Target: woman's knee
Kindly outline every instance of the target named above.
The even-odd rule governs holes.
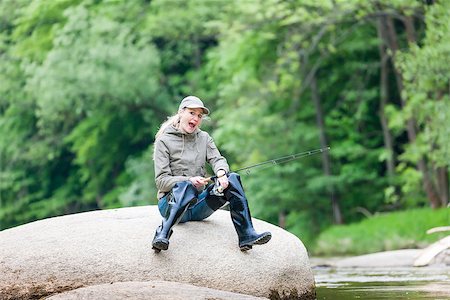
[[[195,203],[197,201],[198,193],[198,192],[194,185],[189,181],[184,181],[176,183],[171,192],[173,198],[176,205],[183,207],[187,205],[191,205]]]
[[[238,173],[230,172],[228,175],[228,179],[230,180],[231,178],[231,180],[235,179],[236,180],[240,180],[240,175]]]
[[[237,185],[237,184],[241,185],[240,175],[236,173],[232,173],[234,172],[228,174],[228,178],[229,182],[233,184],[233,185]]]

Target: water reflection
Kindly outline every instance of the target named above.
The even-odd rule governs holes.
[[[443,299],[450,300],[450,266],[440,266],[419,268],[409,267],[400,267],[388,268],[384,267],[372,268],[344,268],[322,267],[313,267],[316,283],[318,300],[327,299],[339,300],[356,299],[374,300],[377,299],[432,299],[436,300]]]

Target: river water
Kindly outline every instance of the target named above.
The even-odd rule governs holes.
[[[337,268],[322,266],[317,266],[313,267],[316,283],[317,300],[329,299],[334,300],[362,299],[366,300],[385,299],[409,299],[416,300],[421,299],[446,300],[450,300],[450,266],[446,265],[426,267],[419,268],[415,267],[389,267],[363,268],[359,267],[355,268]]]

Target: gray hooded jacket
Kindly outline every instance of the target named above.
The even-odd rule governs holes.
[[[205,162],[209,162],[215,174],[221,169],[229,173],[229,167],[225,158],[221,155],[212,138],[207,132],[197,129],[191,134],[184,133],[170,124],[164,131],[155,141],[154,153],[155,180],[158,191],[158,199],[162,197],[173,188],[174,185],[178,182],[189,180],[190,177],[199,176],[206,176]]]

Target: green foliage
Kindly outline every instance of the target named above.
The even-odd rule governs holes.
[[[211,1],[205,0],[178,1],[174,0],[158,0],[151,2],[148,13],[141,28],[142,34],[148,36],[158,48],[161,59],[161,70],[164,77],[164,84],[177,101],[185,95],[195,94],[205,99],[212,91],[205,90],[202,82],[206,81],[207,74],[203,72],[202,68],[205,62],[208,49],[217,43],[216,38],[217,31],[212,24],[234,1],[220,0]]]
[[[448,38],[450,31],[450,23],[448,22],[449,6],[448,2],[441,2],[427,8],[426,17],[426,22],[427,29],[422,43],[411,44],[409,48],[396,55],[396,66],[402,74],[404,88],[401,92],[404,102],[403,107],[399,109],[392,106],[387,107],[391,127],[396,135],[401,135],[408,122],[413,122],[418,134],[411,139],[411,129],[408,129],[409,143],[404,146],[404,152],[398,156],[400,162],[397,166],[396,170],[399,175],[397,182],[403,195],[402,202],[411,208],[426,203],[424,191],[420,188],[425,176],[432,182],[432,187],[436,194],[441,196],[442,205],[446,205],[447,201],[443,195],[448,194],[448,179],[439,174],[443,170],[448,174],[450,159],[450,146],[448,119],[450,115],[450,99],[448,93],[448,83],[450,79],[450,72],[446,65],[445,57],[449,55],[450,45]],[[427,170],[419,172],[415,167],[424,161],[428,162],[422,168]]]
[[[405,82],[404,96],[408,99],[407,107],[402,112],[403,118],[415,117],[419,126],[423,128],[416,142],[408,147],[403,157],[405,161],[417,162],[419,156],[426,156],[438,166],[449,166],[450,144],[449,126],[446,126],[450,117],[450,99],[448,91],[448,83],[450,79],[450,71],[447,66],[446,59],[450,53],[450,42],[448,38],[450,31],[449,11],[450,7],[449,3],[444,1],[429,8],[427,14],[426,21],[427,29],[425,38],[422,46],[413,45],[409,52],[404,51],[399,57],[398,67],[401,69]]]
[[[96,208],[121,206],[118,196],[123,188],[136,179],[120,176],[125,168],[125,162],[129,156],[139,155],[149,147],[160,120],[166,115],[166,93],[159,85],[159,54],[153,45],[145,42],[127,19],[135,21],[139,18],[119,13],[125,7],[130,8],[128,4],[117,2],[97,6],[88,1],[87,5],[71,5],[50,7],[60,18],[50,18],[48,22],[59,22],[51,31],[51,46],[38,46],[39,55],[16,52],[27,58],[16,60],[13,49],[28,48],[25,28],[41,27],[35,12],[43,9],[41,1],[34,7],[27,8],[20,19],[20,24],[10,34],[15,37],[14,43],[3,56],[8,64],[1,64],[5,71],[5,83],[0,122],[2,137],[0,144],[1,172],[0,198],[2,227],[14,225],[50,216]]]
[[[135,158],[129,158],[126,162],[126,175],[131,178],[131,184],[128,184],[120,190],[119,199],[121,206],[132,206],[148,204],[157,204],[157,199],[156,197],[157,191],[154,180],[154,169],[152,157],[153,155],[153,146],[148,151],[144,152],[142,156]]]
[[[77,5],[82,0],[60,0],[58,1],[44,0],[31,1],[33,2],[19,1],[23,6],[20,13],[15,21],[15,26],[12,38],[18,42],[15,46],[15,50],[20,55],[34,60],[41,61],[45,58],[46,53],[52,48],[54,30],[59,25],[65,23],[65,17],[63,14],[65,9],[73,5]]]
[[[330,256],[337,255],[360,254],[392,250],[406,248],[422,248],[432,243],[445,236],[445,233],[440,233],[429,235],[425,232],[433,227],[446,226],[450,223],[450,212],[448,208],[433,210],[429,208],[423,208],[421,209],[412,209],[393,213],[376,215],[357,223],[347,225],[333,226],[322,232],[317,239],[316,244],[312,249],[314,255]]]

